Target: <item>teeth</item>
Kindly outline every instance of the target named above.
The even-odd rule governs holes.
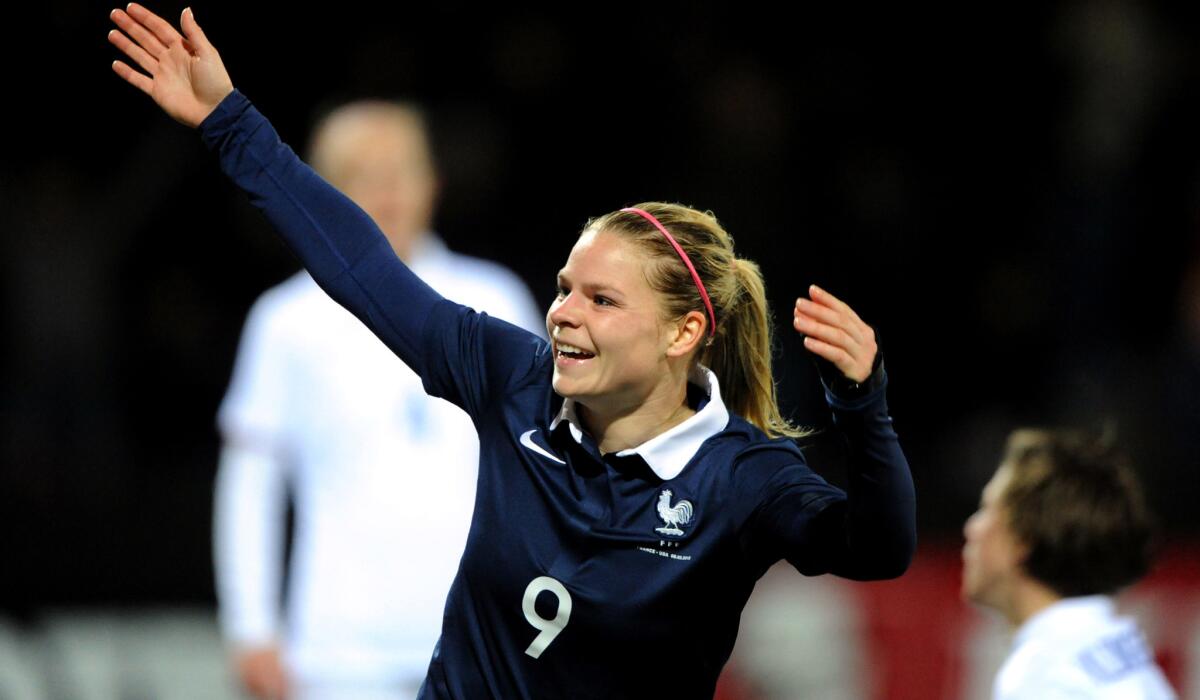
[[[556,347],[560,353],[593,356],[593,354],[575,346],[559,342]]]

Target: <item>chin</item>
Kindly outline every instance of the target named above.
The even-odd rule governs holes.
[[[984,608],[1003,611],[1003,606],[999,604],[999,599],[997,590],[993,582],[983,582],[971,579],[965,573],[960,592],[961,599],[966,602]]]
[[[966,578],[964,577],[960,587],[959,595],[961,600],[970,603],[977,603],[976,593]]]
[[[978,603],[979,587],[970,565],[964,562],[961,574],[960,590],[959,592],[961,600],[972,603]]]
[[[578,399],[580,395],[577,388],[572,386],[572,381],[561,376],[556,369],[552,378],[552,387],[555,392],[564,398]]]

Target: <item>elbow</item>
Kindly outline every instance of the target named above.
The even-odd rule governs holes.
[[[882,543],[873,553],[859,575],[851,578],[862,581],[873,581],[895,579],[900,577],[906,573],[911,565],[915,556],[916,544],[915,532],[909,531],[904,536]]]
[[[908,571],[913,559],[914,553],[912,550],[899,554],[894,554],[882,561],[874,580],[885,580],[899,578]]]
[[[917,544],[917,536],[915,508],[911,508],[898,517],[894,518],[891,527],[886,530],[888,534],[880,538],[877,552],[878,574],[875,580],[895,579],[906,573],[914,560]]]
[[[915,556],[916,546],[916,538],[915,531],[910,531],[907,536],[899,540],[882,552],[879,558],[879,564],[877,580],[895,579],[905,574],[911,565]]]
[[[895,579],[906,573],[913,561],[915,552],[915,537],[908,537],[902,541],[892,540],[876,543],[875,547],[860,549],[858,555],[841,561],[823,570],[841,577],[861,582]],[[809,573],[803,568],[793,562],[802,573]]]

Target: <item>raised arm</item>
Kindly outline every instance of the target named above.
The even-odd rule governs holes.
[[[201,31],[189,9],[182,14],[182,36],[165,21],[135,3],[125,12],[114,10],[112,18],[124,32],[110,32],[110,41],[141,67],[146,75],[117,60],[113,66],[118,75],[148,95],[179,122],[198,128],[206,145],[219,154],[222,170],[264,214],[322,288],[357,317],[424,380],[427,392],[458,404],[473,416],[532,367],[531,357],[545,344],[529,333],[446,300],[413,273],[399,259],[373,220],[348,198],[327,183],[281,142],[273,127],[239,90],[234,89],[216,50]]]
[[[425,377],[426,358],[420,349],[426,320],[444,299],[403,265],[373,220],[354,203],[322,179],[281,142],[273,127],[233,85],[217,52],[201,30],[189,8],[182,13],[183,35],[145,7],[132,3],[128,12],[113,10],[112,18],[125,33],[111,32],[109,39],[149,74],[145,76],[119,61],[113,63],[116,73],[154,99],[165,112],[186,125],[198,128],[207,146],[219,154],[222,169],[267,217],[319,284],[333,298],[357,316],[418,374]]]
[[[901,574],[910,562],[915,550],[915,493],[908,464],[888,414],[885,394],[887,381],[875,333],[848,305],[815,285],[810,288],[811,299],[797,299],[793,326],[805,335],[805,346],[816,355],[837,431],[844,443],[848,460],[847,499],[834,501],[814,516],[779,508],[776,526],[797,539],[789,542],[787,558],[803,571],[805,567],[855,579],[890,578]]]

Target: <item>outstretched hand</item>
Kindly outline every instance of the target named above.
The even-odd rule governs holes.
[[[848,305],[816,285],[810,285],[809,291],[811,299],[798,298],[794,309],[794,328],[805,335],[804,344],[808,350],[832,363],[849,379],[857,383],[865,382],[871,375],[878,350],[874,330],[860,319]]]
[[[149,75],[138,72],[120,60],[114,61],[113,70],[121,77],[148,95],[171,117],[192,128],[196,128],[234,88],[218,53],[197,24],[190,8],[184,9],[181,19],[182,35],[166,21],[137,3],[130,3],[125,10],[115,9],[109,15],[120,30],[111,30],[108,35],[109,41],[122,51]]]

